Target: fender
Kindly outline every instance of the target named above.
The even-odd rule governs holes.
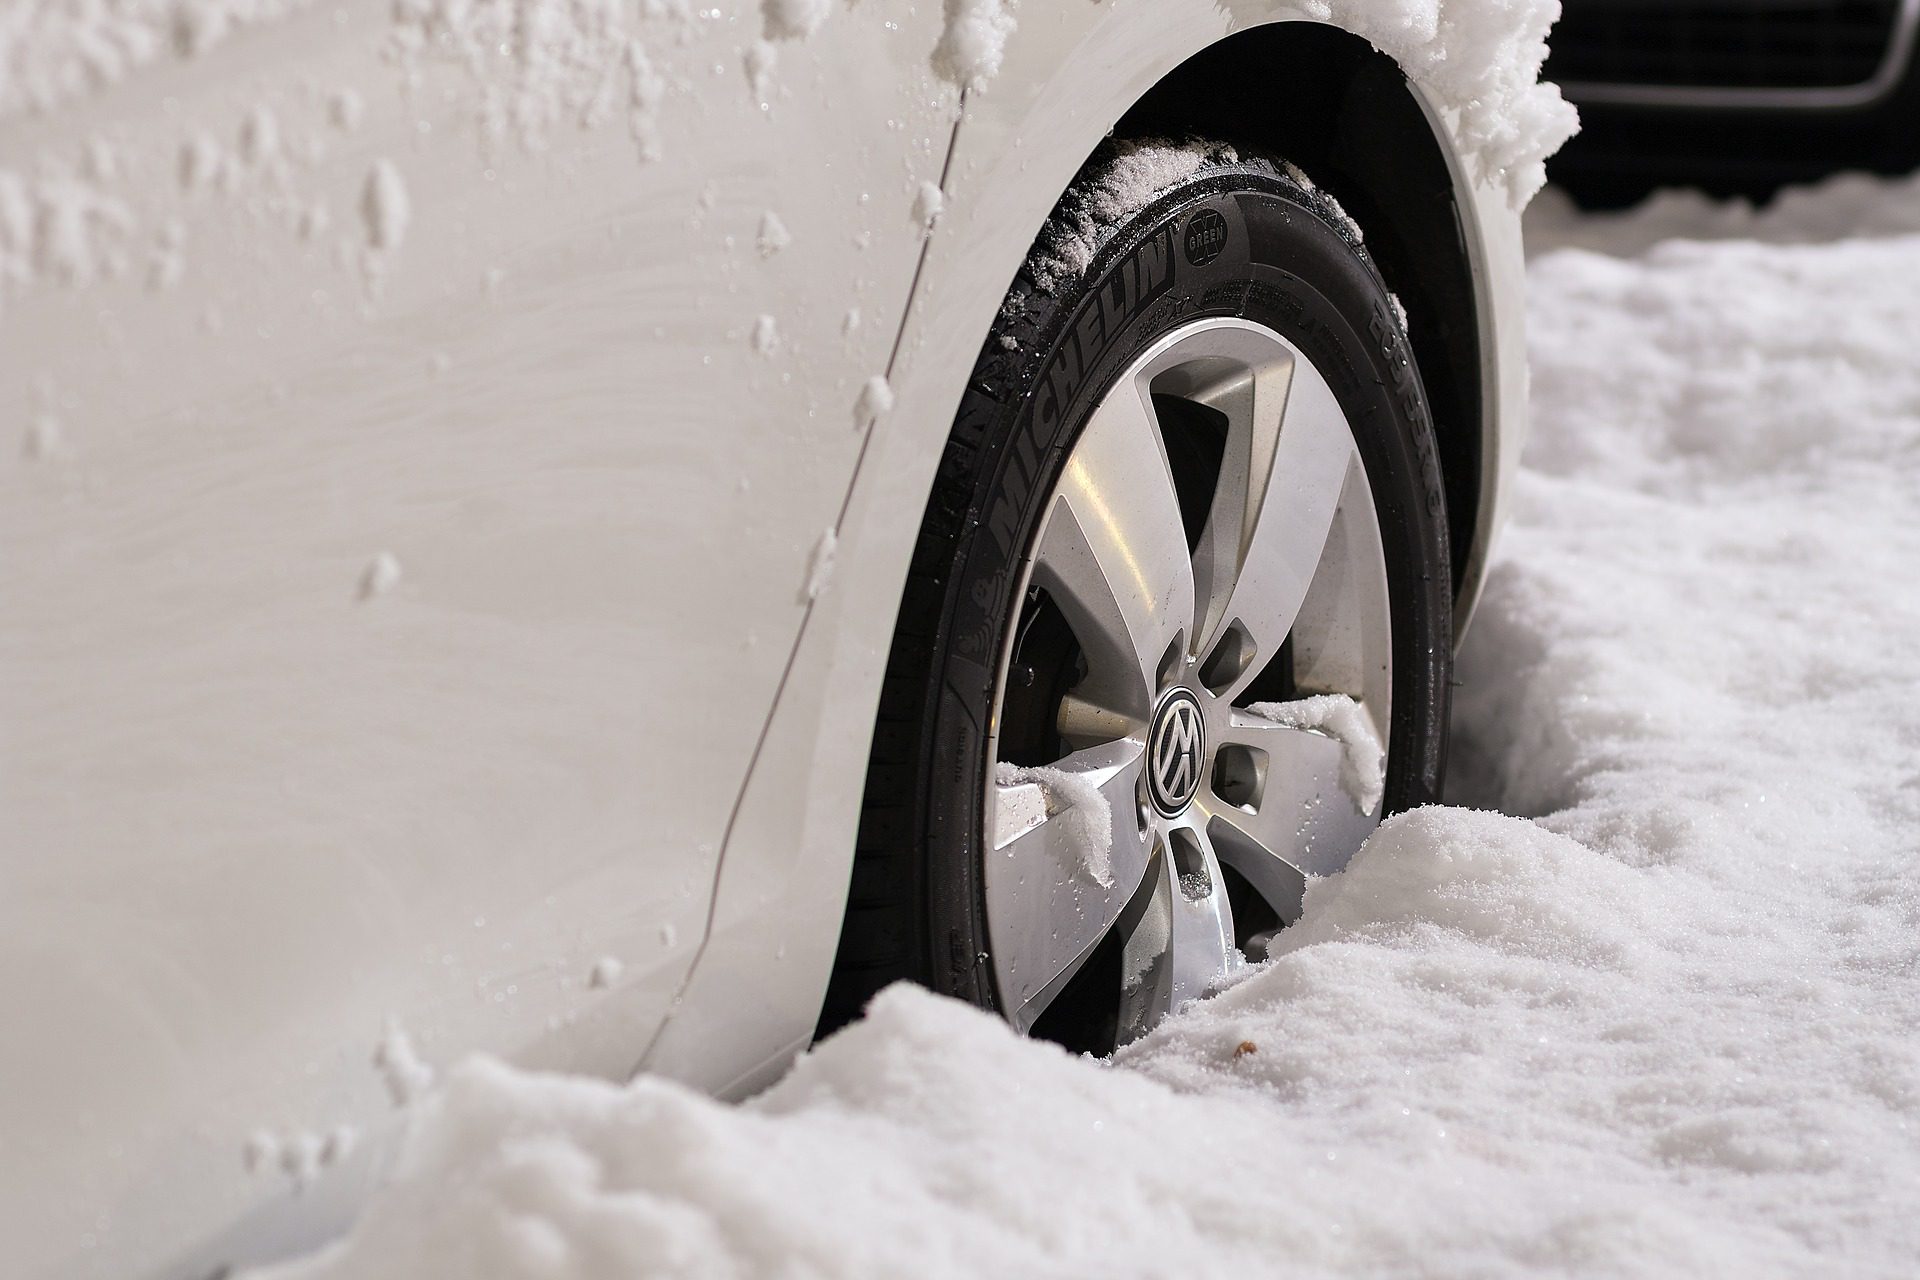
[[[843,913],[876,706],[911,552],[937,465],[978,346],[1041,225],[1096,145],[1154,86],[1188,59],[1240,30],[1297,19],[1265,0],[1220,6],[1209,0],[1158,0],[1154,3],[1024,8],[997,77],[967,96],[943,176],[944,212],[931,238],[903,324],[891,378],[896,402],[874,431],[840,525],[838,566],[798,642],[758,763],[747,781],[732,838],[722,852],[712,929],[679,1004],[641,1066],[729,1096],[745,1095],[775,1080],[813,1035],[811,1016],[828,982]],[[1524,434],[1525,383],[1520,226],[1507,187],[1493,175],[1475,176],[1455,140],[1456,119],[1417,95],[1448,165],[1475,283],[1480,358],[1482,493],[1474,535],[1457,594],[1456,617],[1470,614]],[[744,1072],[723,1072],[721,1064],[756,1063]]]

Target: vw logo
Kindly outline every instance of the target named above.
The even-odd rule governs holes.
[[[1200,704],[1192,692],[1181,687],[1168,694],[1157,709],[1149,731],[1147,768],[1150,796],[1155,807],[1164,817],[1175,817],[1184,812],[1198,790],[1204,758],[1204,728]]]

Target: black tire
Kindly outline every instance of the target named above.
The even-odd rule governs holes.
[[[996,659],[1016,608],[1020,563],[1073,440],[1092,407],[1138,351],[1196,317],[1239,316],[1275,329],[1307,353],[1328,380],[1353,426],[1381,520],[1392,616],[1393,696],[1385,806],[1391,813],[1437,800],[1444,771],[1451,659],[1451,593],[1444,495],[1426,399],[1395,304],[1347,219],[1329,199],[1280,167],[1214,147],[1198,172],[1117,225],[1094,231],[1098,246],[1084,270],[1061,272],[1061,238],[1092,229],[1104,179],[1125,143],[1090,162],[1039,240],[981,350],[940,465],[920,532],[891,650],[871,753],[846,920],[820,1027],[823,1034],[854,1018],[883,985],[906,979],[987,1008],[996,1007],[981,883],[983,789],[990,779],[984,733],[994,697]]]

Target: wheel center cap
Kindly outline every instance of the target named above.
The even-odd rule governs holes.
[[[1205,754],[1205,733],[1201,705],[1190,689],[1175,688],[1161,700],[1150,725],[1147,747],[1148,788],[1153,805],[1165,818],[1178,817],[1189,806],[1199,788]]]

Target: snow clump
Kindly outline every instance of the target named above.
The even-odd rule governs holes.
[[[1342,743],[1343,751],[1341,785],[1363,813],[1372,813],[1379,806],[1384,790],[1386,753],[1367,715],[1350,696],[1333,694],[1313,696],[1284,703],[1253,703],[1246,708],[1251,713],[1290,728],[1324,733]]]
[[[1085,870],[1101,888],[1112,888],[1112,806],[1098,785],[1083,775],[1051,767],[1020,767],[1003,761],[996,765],[995,785],[1005,788],[1029,784],[1037,785],[1045,797],[1047,818],[1058,825],[1064,843],[1079,854]]]
[[[854,409],[855,427],[862,429],[890,411],[894,402],[894,394],[885,376],[877,374],[865,380]]]
[[[1011,0],[944,0],[942,33],[932,56],[932,66],[938,76],[964,90],[979,90],[1000,71],[1007,41],[1015,29]]]
[[[910,212],[911,222],[924,231],[931,229],[944,208],[944,196],[939,186],[932,181],[923,181],[918,186]]]
[[[750,343],[756,354],[770,357],[778,346],[779,338],[777,323],[773,315],[763,314],[756,318],[750,333]]]
[[[763,213],[756,236],[756,246],[761,258],[770,258],[789,246],[792,238],[782,219],[772,209]]]
[[[1453,135],[1481,178],[1504,188],[1514,207],[1521,208],[1545,183],[1545,160],[1577,130],[1578,115],[1553,84],[1540,82],[1539,73],[1546,56],[1548,31],[1561,12],[1556,0],[1293,0],[1288,7],[1304,18],[1332,22],[1363,37],[1391,58],[1445,110],[1454,112]]]

